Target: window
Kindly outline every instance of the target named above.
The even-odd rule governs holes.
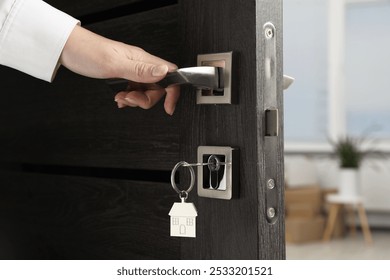
[[[193,218],[187,218],[186,221],[186,225],[189,226],[193,226]]]
[[[286,141],[322,141],[326,140],[327,132],[327,71],[326,67],[327,59],[327,0],[284,0],[284,33],[284,73],[295,78],[295,83],[284,93],[285,111],[284,119],[285,125],[285,135]]]
[[[348,134],[361,136],[364,131],[371,130],[376,130],[375,137],[386,138],[390,138],[390,68],[390,2],[375,1],[375,3],[357,4],[351,4],[347,5],[346,14],[346,45],[345,50],[346,72],[346,112],[347,128]]]
[[[172,220],[172,224],[175,225],[179,225],[179,218],[175,217],[173,217]]]
[[[314,150],[319,150],[322,144],[327,144],[327,139],[345,134],[357,136],[361,136],[370,131],[370,136],[390,141],[390,86],[389,82],[390,64],[390,1],[372,0],[284,0],[284,73],[295,77],[296,81],[285,93],[285,136],[286,150],[305,147],[309,143],[323,143],[317,146],[312,145]]]

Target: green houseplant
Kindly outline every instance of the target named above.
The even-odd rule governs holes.
[[[373,139],[368,139],[366,135],[366,137],[353,137],[348,136],[340,138],[336,141],[330,141],[333,147],[334,151],[334,155],[338,158],[339,162],[340,171],[339,172],[339,194],[343,196],[353,197],[358,195],[359,183],[359,169],[362,163],[363,159],[369,155],[372,156],[379,156],[382,154],[379,152],[371,149],[367,149],[368,144],[373,147]]]
[[[345,137],[336,142],[333,142],[334,152],[338,156],[339,160],[340,168],[355,168],[355,169],[359,168],[364,155],[364,153],[361,149],[361,140],[356,138],[349,137]]]
[[[335,154],[338,156],[340,169],[339,174],[339,195],[343,197],[352,197],[354,198],[358,196],[359,180],[358,181],[359,168],[362,158],[362,153],[360,150],[360,142],[356,139],[349,137],[345,137],[334,143],[333,142],[334,150]]]

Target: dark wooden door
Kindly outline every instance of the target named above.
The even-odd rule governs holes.
[[[39,81],[13,70],[1,67],[0,155],[0,258],[7,259],[285,259],[284,231],[283,178],[282,71],[282,1],[260,0],[191,0],[175,1],[117,0],[113,1],[91,0],[74,1],[52,0],[47,2],[80,19],[85,27],[104,36],[141,47],[150,52],[176,63],[181,67],[196,65],[197,54],[233,51],[235,55],[233,76],[234,92],[238,97],[237,105],[196,105],[194,89],[184,87],[175,113],[172,117],[165,114],[161,103],[150,110],[134,109],[118,110],[113,101],[113,94],[104,81],[84,78],[61,68],[53,84]],[[197,224],[197,239],[173,238],[169,236],[169,209],[178,199],[169,182],[170,171],[176,162],[183,160],[195,163],[197,146],[234,146],[240,149],[239,170],[240,191],[239,198],[228,201],[197,197],[195,190],[190,193],[190,200],[195,202],[199,213]],[[279,114],[279,133],[277,137],[265,137],[265,113],[267,103],[266,72],[264,68],[264,53],[265,43],[263,25],[271,21],[276,27],[276,103]],[[265,216],[270,205],[276,209],[277,218],[270,223]],[[266,182],[271,177],[277,184],[273,190],[267,189]]]

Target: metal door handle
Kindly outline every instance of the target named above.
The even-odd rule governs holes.
[[[223,91],[224,87],[223,78],[223,67],[201,66],[196,67],[192,67],[177,69],[176,71],[170,72],[160,81],[156,83],[141,83],[123,79],[110,79],[106,81],[114,92],[138,90],[142,91],[149,90],[166,88],[173,85],[190,84],[199,89],[213,90],[218,91]],[[283,90],[287,89],[293,82],[295,79],[284,74],[283,79]]]
[[[205,66],[201,66],[197,67],[191,67],[178,69],[172,72],[169,72],[163,79],[156,83],[140,83],[131,81],[124,79],[111,79],[106,81],[114,92],[125,91],[140,90],[142,91],[149,90],[166,88],[173,85],[190,84],[199,89],[210,89],[218,91],[223,90],[224,86],[223,81],[223,68],[219,67]]]

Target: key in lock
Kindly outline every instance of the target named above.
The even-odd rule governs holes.
[[[203,155],[203,162],[207,162],[209,164],[203,167],[203,188],[208,189],[220,190],[222,191],[226,190],[226,165],[220,163],[225,163],[226,157],[223,155],[211,155],[205,154],[207,155]]]
[[[227,146],[199,146],[197,152],[197,186],[198,196],[208,198],[229,200],[233,198],[238,198],[239,194],[239,149]]]

